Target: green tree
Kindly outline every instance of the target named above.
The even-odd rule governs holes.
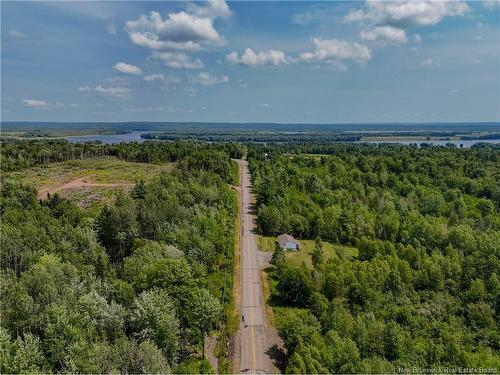
[[[275,247],[270,263],[275,267],[278,272],[281,272],[286,263],[286,256],[285,251],[280,245],[278,242],[275,242]]]
[[[307,306],[313,293],[312,279],[309,271],[304,268],[284,267],[280,273],[277,288],[280,297],[283,303],[295,306]]]
[[[320,325],[316,318],[306,310],[302,309],[288,309],[279,311],[277,318],[277,326],[280,337],[282,338],[289,352],[289,355],[292,355],[297,347],[301,344],[307,345],[311,343],[314,337],[319,333]]]
[[[146,194],[146,188],[144,180],[143,181],[142,179],[137,182],[136,183],[133,190],[132,191],[132,195],[134,199],[144,199]]]
[[[142,340],[151,340],[161,349],[170,364],[174,362],[178,346],[179,322],[175,312],[173,303],[166,290],[158,289],[154,289],[141,293],[137,298],[134,304],[134,309],[130,318],[132,326],[136,336]]]
[[[315,246],[313,250],[312,257],[312,263],[315,268],[319,267],[324,261],[324,254],[322,242],[320,238],[318,236],[315,241]]]
[[[204,347],[206,334],[213,328],[215,327],[220,320],[222,308],[220,303],[207,289],[197,288],[189,293],[189,296],[186,305],[186,317],[190,323],[191,326],[196,327],[198,332],[197,336],[202,343],[202,359],[205,353]]]
[[[98,221],[98,237],[107,250],[110,257],[114,262],[119,262],[125,257],[129,255],[132,248],[133,240],[139,234],[139,227],[136,219],[137,215],[135,202],[130,198],[122,194],[117,197],[115,206],[110,208],[104,207]]]
[[[24,338],[18,337],[16,340],[12,341],[11,337],[5,329],[0,327],[0,372],[4,374],[13,373],[41,373],[46,372],[48,368],[46,360],[40,346],[40,340],[35,336],[29,333],[24,336]]]

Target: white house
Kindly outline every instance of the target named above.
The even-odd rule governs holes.
[[[285,250],[298,251],[300,248],[300,242],[295,239],[294,238],[294,237],[288,234],[283,234],[279,236],[278,235],[277,240],[281,248]]]

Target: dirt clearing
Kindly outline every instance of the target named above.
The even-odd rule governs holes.
[[[94,175],[88,175],[90,176],[85,176],[72,180],[68,182],[64,182],[56,184],[41,186],[38,191],[38,199],[45,199],[48,195],[61,191],[69,191],[78,190],[84,188],[111,188],[109,189],[118,188],[131,188],[136,184],[123,182],[117,183],[107,183],[93,182]]]

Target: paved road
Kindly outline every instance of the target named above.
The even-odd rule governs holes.
[[[259,270],[267,264],[267,259],[258,251],[254,229],[254,217],[252,213],[252,206],[253,200],[250,176],[247,160],[237,160],[240,170],[241,202],[241,265],[241,311],[239,336],[240,340],[240,361],[239,372],[248,374],[263,373],[278,373],[269,354],[272,345],[279,345],[279,339],[274,328],[266,322],[266,318]]]

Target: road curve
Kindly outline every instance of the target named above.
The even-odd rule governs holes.
[[[279,373],[271,357],[273,352],[272,347],[280,346],[279,340],[274,327],[270,326],[266,320],[265,307],[260,276],[260,270],[268,264],[268,256],[259,252],[254,232],[255,220],[252,210],[253,202],[252,187],[247,160],[237,160],[240,172],[241,196],[240,200],[241,230],[241,292],[240,309],[239,354],[239,373],[246,374]]]

